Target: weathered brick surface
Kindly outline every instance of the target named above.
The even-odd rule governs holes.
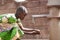
[[[40,1],[30,1],[32,2],[27,2],[26,6],[27,5],[26,7],[34,7],[32,8],[37,7],[39,7],[40,6]],[[39,5],[39,6],[38,6],[38,5]]]
[[[48,8],[47,8],[47,0],[27,0],[27,2],[24,3],[22,3],[22,5],[24,5],[28,9],[28,14],[22,22],[24,26],[24,27],[28,27],[28,28],[37,28],[41,30],[41,35],[38,36],[38,38],[48,38],[48,27],[50,26],[48,25],[48,19],[47,18],[37,18],[35,19],[35,24],[33,23],[33,21],[32,21],[32,15],[36,15],[36,14],[48,14]],[[7,1],[5,1],[5,4],[3,5],[1,4],[1,1],[0,1],[0,14],[3,14],[3,13],[15,13],[16,12],[16,9],[21,4],[17,5],[18,3],[15,2],[15,4],[13,0],[7,0]],[[23,38],[36,38],[36,35],[35,36],[34,35],[26,35]],[[41,35],[43,35],[41,36]]]

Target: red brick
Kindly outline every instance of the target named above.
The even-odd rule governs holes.
[[[40,7],[35,7],[37,8],[28,8],[29,13],[33,13],[34,15],[34,12],[39,13],[40,11]]]
[[[40,5],[40,1],[33,1],[31,2],[27,2],[26,5],[28,7],[39,7]]]
[[[41,1],[39,0],[26,0],[29,1]]]

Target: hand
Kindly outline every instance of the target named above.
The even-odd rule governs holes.
[[[40,34],[40,30],[38,29],[34,29],[33,33],[36,34]]]

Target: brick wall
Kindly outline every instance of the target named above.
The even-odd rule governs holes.
[[[16,6],[12,0],[4,0],[2,5],[2,0],[0,0],[1,1],[0,4],[0,14],[5,13],[14,13],[16,9]]]
[[[32,15],[37,15],[37,14],[40,15],[40,14],[48,14],[48,8],[47,8],[47,0],[27,0],[27,2],[22,3],[22,5],[24,5],[28,9],[28,11],[29,12],[28,14],[22,22],[23,23],[24,27],[28,27],[28,28],[37,28],[41,30],[41,35],[38,36],[38,38],[49,38],[47,36],[48,35],[48,27],[49,25],[48,25],[48,19],[47,18],[35,18],[35,24],[33,23],[33,21],[32,21]],[[5,4],[1,4],[1,2],[0,2],[0,14],[3,14],[3,13],[15,13],[16,12],[16,9],[21,3],[19,4],[11,0],[4,1]],[[36,35],[26,35],[23,38],[37,38]],[[18,4],[18,5],[17,4]],[[42,36],[41,35],[42,35]]]

